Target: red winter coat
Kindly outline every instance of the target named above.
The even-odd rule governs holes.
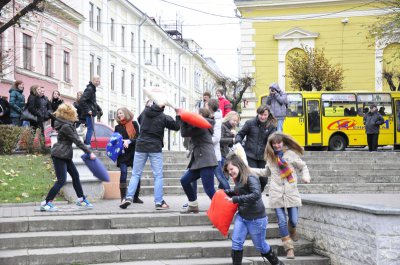
[[[222,112],[222,116],[225,117],[225,115],[231,111],[232,110],[232,106],[229,100],[228,101],[225,97],[221,97],[217,100],[219,100],[219,108]]]

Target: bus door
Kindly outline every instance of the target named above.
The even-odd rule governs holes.
[[[306,119],[306,146],[321,146],[322,144],[321,120],[321,116],[320,99],[305,99],[305,106],[306,111],[305,115]]]
[[[288,93],[287,96],[288,101],[287,110],[287,115],[284,122],[283,127],[283,132],[292,136],[301,146],[305,146],[305,120],[303,104],[303,96],[299,93]]]
[[[395,140],[394,142],[396,145],[400,145],[400,99],[395,99],[394,102],[394,106],[393,115],[395,122]]]

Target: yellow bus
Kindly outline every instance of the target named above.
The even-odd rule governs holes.
[[[288,101],[287,110],[287,114],[283,128],[284,133],[291,134],[303,147],[327,147],[331,150],[336,151],[341,151],[348,147],[360,147],[367,146],[367,139],[363,122],[363,117],[365,113],[369,111],[370,104],[374,103],[378,106],[378,110],[384,118],[385,122],[380,129],[378,146],[393,145],[395,149],[400,149],[400,92],[332,92],[328,91],[314,92],[301,92],[287,92]],[[264,95],[259,98],[258,105],[265,104],[268,95]]]

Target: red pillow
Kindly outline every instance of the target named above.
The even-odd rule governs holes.
[[[181,109],[179,112],[182,121],[183,121],[195,127],[207,129],[211,128],[212,126],[204,117],[197,113],[188,111]]]
[[[231,223],[239,205],[231,203],[224,198],[228,196],[226,194],[223,190],[219,190],[214,194],[209,210],[206,212],[209,218],[212,223],[225,237],[228,235],[228,231]]]

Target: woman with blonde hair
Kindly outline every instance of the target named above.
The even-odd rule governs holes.
[[[51,150],[51,155],[57,179],[53,186],[50,190],[45,200],[41,204],[40,211],[57,211],[57,207],[52,204],[54,199],[65,183],[67,178],[67,172],[71,177],[73,186],[78,198],[76,202],[76,205],[81,207],[92,208],[93,206],[86,198],[83,192],[79,177],[79,173],[75,165],[72,160],[73,156],[73,151],[72,144],[74,144],[87,154],[90,154],[90,159],[95,159],[96,156],[83,144],[78,135],[74,124],[77,120],[77,113],[75,109],[72,105],[63,103],[58,108],[53,114],[55,117],[55,122],[54,126],[58,133],[57,138],[57,143],[54,144]]]
[[[293,241],[297,241],[298,237],[296,232],[296,228],[298,221],[298,209],[302,204],[297,185],[298,175],[301,175],[304,183],[310,183],[310,178],[309,171],[305,163],[300,157],[304,152],[303,148],[290,136],[283,133],[276,132],[269,137],[265,151],[266,169],[256,169],[252,168],[252,172],[258,176],[271,176],[269,188],[269,206],[275,210],[278,220],[279,229],[284,248],[287,254],[287,259],[294,259],[294,248]],[[288,217],[288,222],[286,218],[286,210]]]
[[[133,166],[133,162],[134,158],[136,141],[139,133],[139,126],[137,122],[133,120],[134,114],[126,108],[122,107],[117,110],[117,121],[118,125],[115,126],[115,131],[122,135],[123,141],[124,150],[122,154],[118,156],[117,165],[120,169],[120,188],[121,202],[125,198],[127,191],[127,168]],[[143,201],[139,198],[140,186],[140,179],[134,196],[133,203],[143,203]]]

